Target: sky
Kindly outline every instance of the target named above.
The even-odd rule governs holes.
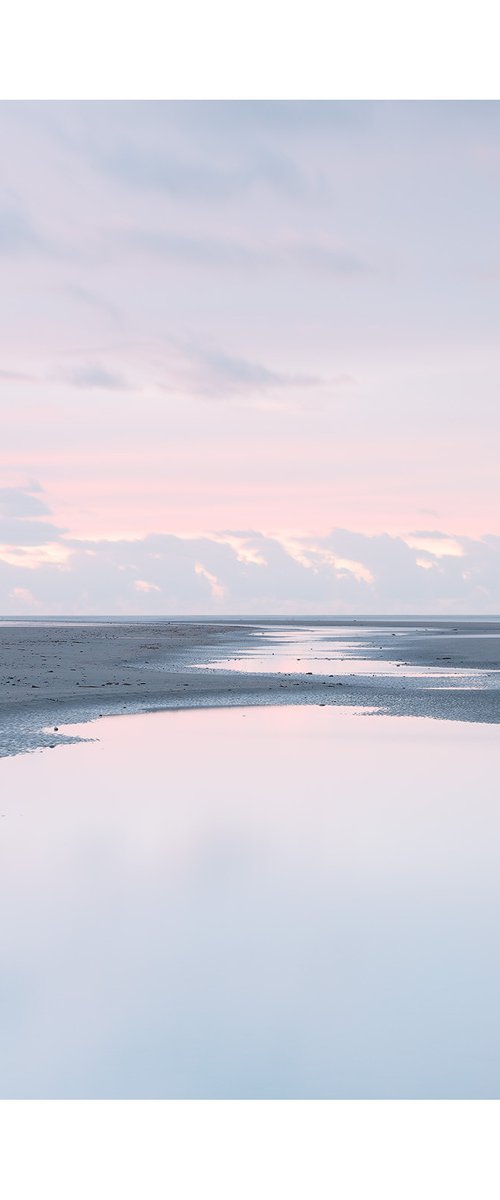
[[[80,613],[500,613],[500,353],[500,102],[265,102],[43,102],[0,102],[0,424],[0,612],[6,615]]]

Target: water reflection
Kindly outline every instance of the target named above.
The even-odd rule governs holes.
[[[500,763],[495,727],[397,718],[371,718],[331,707],[173,712],[107,719],[94,727],[101,740],[0,762],[1,945],[0,1084],[2,1096],[221,1097],[498,1097],[500,1073],[499,814],[494,783]]]
[[[409,663],[398,658],[398,648],[404,656],[408,631],[393,630],[388,624],[381,633],[375,629],[349,627],[335,628],[328,626],[285,629],[274,628],[263,633],[235,657],[220,659],[198,665],[203,670],[234,670],[238,672],[329,676],[376,676],[424,679],[429,683],[446,679],[448,686],[488,689],[498,687],[498,671],[479,668],[470,669],[454,666],[447,660],[446,666],[433,666],[426,663]],[[393,658],[374,658],[370,653],[369,635],[374,635],[373,648],[393,652]],[[472,635],[491,639],[491,634]],[[377,646],[380,636],[384,644]],[[414,634],[421,632],[415,629]]]

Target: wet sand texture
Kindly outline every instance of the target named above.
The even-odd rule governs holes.
[[[298,629],[335,627],[336,635],[352,642],[351,628],[355,623],[359,645],[355,656],[401,663],[401,673],[371,676],[313,676],[269,674],[215,670],[203,665],[258,648],[263,638],[271,644],[278,622],[178,622],[164,621],[88,624],[62,623],[0,625],[0,756],[68,740],[58,726],[114,713],[147,709],[279,704],[344,704],[400,715],[420,715],[455,720],[500,722],[500,692],[496,685],[496,672],[500,670],[500,622],[442,621],[438,622],[306,620],[280,620],[279,625]],[[446,670],[488,671],[488,688],[464,680],[464,687],[447,679]],[[417,664],[442,669],[441,679],[411,678],[403,668]]]

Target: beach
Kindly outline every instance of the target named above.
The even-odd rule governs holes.
[[[387,619],[140,620],[83,619],[0,622],[1,669],[0,748],[0,902],[4,913],[1,956],[5,1003],[0,1039],[1,1094],[9,1098],[248,1099],[495,1098],[498,1094],[498,911],[499,894],[497,805],[500,625],[494,621]]]
[[[57,744],[66,739],[59,726],[120,713],[158,709],[288,704],[353,705],[393,715],[413,715],[492,723],[500,721],[500,621],[336,618],[204,621],[82,619],[0,623],[0,756]],[[284,631],[290,640],[303,638],[309,630],[322,639],[333,639],[339,658],[328,671],[312,669],[309,673],[252,670],[252,659],[265,647],[269,653]],[[224,661],[246,655],[245,670],[224,670]],[[378,669],[351,673],[365,659]]]
[[[497,1098],[500,1065],[499,814],[495,784],[500,764],[499,734],[493,724],[368,715],[366,708],[303,705],[212,708],[125,714],[71,727],[76,743],[0,760],[0,874],[2,999],[0,1093],[3,1097],[59,1099],[388,1099]]]

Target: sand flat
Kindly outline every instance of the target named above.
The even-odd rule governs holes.
[[[500,722],[500,621],[414,619],[273,619],[259,621],[139,620],[48,620],[0,623],[0,756],[58,743],[59,725],[115,713],[148,709],[281,704],[348,704],[399,715],[430,715],[438,718],[493,722]],[[310,629],[327,643],[333,632],[341,648],[344,640],[351,656],[397,665],[400,671],[352,676],[332,665],[330,675],[251,671],[251,656],[270,646],[284,628],[300,638]],[[223,670],[224,660],[237,658],[242,652],[250,656],[246,671]],[[416,664],[440,669],[440,678],[412,677],[410,668]]]

